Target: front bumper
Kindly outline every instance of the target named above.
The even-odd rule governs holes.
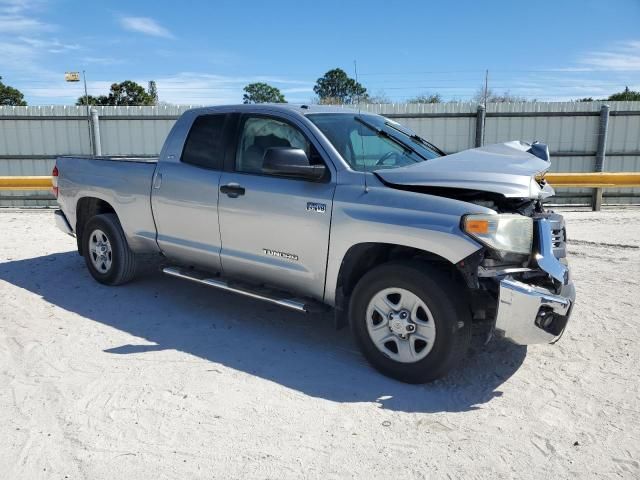
[[[60,230],[69,235],[75,236],[74,232],[62,210],[54,210],[54,216],[56,225]]]
[[[564,331],[570,316],[575,299],[575,288],[570,276],[568,265],[556,258],[554,250],[554,237],[551,225],[548,220],[542,219],[536,222],[538,246],[535,258],[539,269],[545,272],[558,286],[559,293],[555,293],[548,289],[518,281],[510,275],[500,280],[498,306],[495,325],[495,330],[498,335],[518,344],[552,343],[558,340]]]
[[[552,343],[559,339],[567,325],[575,298],[575,289],[573,283],[569,282],[563,286],[559,295],[553,293],[545,288],[534,286],[509,278],[505,278],[500,283],[500,289],[495,328],[497,334],[515,343],[524,345],[542,343]]]

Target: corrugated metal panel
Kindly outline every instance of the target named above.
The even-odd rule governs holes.
[[[485,144],[514,140],[538,140],[548,144],[552,152],[574,152],[583,155],[554,157],[552,170],[570,172],[593,171],[601,103],[560,102],[556,103],[536,102],[537,103],[488,104],[485,128]],[[90,155],[90,148],[86,108],[79,106],[49,106],[45,107],[0,107],[0,175],[49,175],[54,162],[49,156],[68,154]],[[167,134],[175,121],[167,117],[178,116],[191,106],[168,106],[151,107],[96,107],[100,120],[101,144],[103,155],[158,155]],[[477,109],[477,103],[465,103],[360,105],[362,111],[402,117],[397,120],[450,153],[474,147]],[[608,153],[640,152],[640,115],[616,115],[616,112],[640,111],[640,102],[609,102],[611,109],[607,147]],[[607,155],[605,171],[640,171],[640,156],[621,156]],[[605,201],[619,203],[639,201],[640,189],[605,190]],[[0,205],[48,204],[54,202],[39,200],[18,200],[26,194],[19,192],[1,192],[0,197],[15,197],[16,201],[0,198]],[[563,195],[589,195],[592,190],[566,190],[557,192]],[[567,203],[585,203],[585,197],[579,198],[562,198]],[[49,192],[30,192],[29,195],[47,195]],[[617,196],[607,198],[607,193]]]

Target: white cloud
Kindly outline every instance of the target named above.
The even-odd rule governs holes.
[[[40,6],[43,0],[0,0],[0,13],[11,15],[20,13],[26,10],[32,9]]]
[[[49,31],[54,29],[53,25],[43,22],[33,15],[33,11],[39,8],[40,2],[31,0],[0,0],[0,35],[23,34],[30,34],[38,32]]]
[[[32,47],[37,50],[49,53],[60,53],[68,51],[77,50],[81,49],[80,45],[74,44],[65,44],[56,39],[43,39],[31,37],[19,37],[18,40]]]
[[[0,14],[0,32],[4,34],[32,32],[48,31],[54,28],[50,25],[42,22],[36,19],[21,15],[4,15]]]
[[[629,41],[620,43],[608,50],[590,52],[580,60],[581,64],[587,65],[596,70],[640,71],[640,41]]]
[[[120,23],[123,28],[127,30],[142,33],[148,35],[167,38],[172,38],[174,37],[172,33],[153,19],[148,17],[129,17],[125,16],[120,18]]]
[[[123,60],[110,57],[90,56],[85,56],[80,59],[82,63],[101,65],[106,66],[110,65],[114,65],[123,63]]]

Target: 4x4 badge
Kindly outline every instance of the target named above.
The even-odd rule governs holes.
[[[307,205],[306,210],[310,212],[323,213],[327,212],[326,211],[326,204],[311,202],[307,202]]]

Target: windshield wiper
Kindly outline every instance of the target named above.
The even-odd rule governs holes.
[[[406,151],[412,152],[417,155],[424,160],[430,160],[418,151],[409,145],[403,142],[396,137],[368,122],[360,117],[354,116],[355,120],[360,123],[364,125],[375,132],[378,136],[382,137],[387,138],[398,145]]]
[[[446,156],[446,153],[430,142],[429,142],[415,133],[410,134],[402,129],[397,127],[389,122],[385,122],[385,125],[407,136],[412,140],[422,144],[428,148],[441,155],[442,156]]]

